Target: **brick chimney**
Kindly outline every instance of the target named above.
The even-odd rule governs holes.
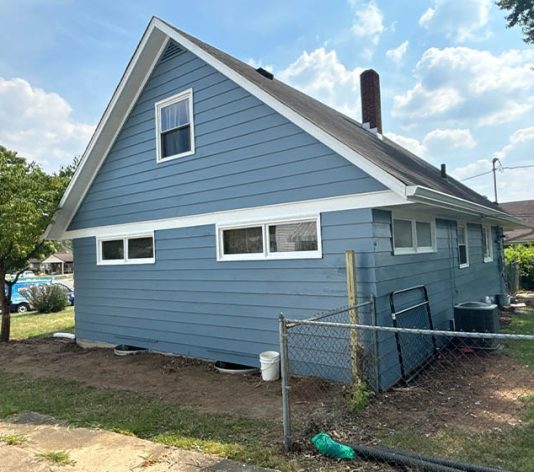
[[[374,69],[368,69],[361,73],[360,80],[362,114],[362,122],[364,127],[379,134],[382,134],[381,106],[380,91],[380,82],[379,75]]]

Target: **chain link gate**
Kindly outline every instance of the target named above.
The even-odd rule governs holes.
[[[310,437],[321,431],[330,432],[336,439],[350,443],[393,446],[408,454],[422,455],[425,451],[483,465],[524,471],[529,469],[515,468],[506,451],[515,437],[519,441],[530,429],[529,414],[534,415],[534,375],[525,364],[525,359],[531,359],[534,366],[534,336],[515,334],[470,333],[455,331],[388,326],[376,326],[373,300],[367,300],[356,305],[318,314],[303,320],[280,318],[280,339],[285,450],[308,448]],[[350,323],[350,311],[358,309],[360,322],[356,324]],[[353,365],[355,351],[361,378],[355,379]],[[440,445],[455,444],[452,454]],[[496,348],[488,349],[488,340],[492,340]],[[358,347],[351,342],[357,332]],[[400,351],[405,370],[401,370]],[[396,314],[403,310],[395,305]]]

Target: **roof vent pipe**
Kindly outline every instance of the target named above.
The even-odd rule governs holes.
[[[441,177],[445,179],[447,178],[446,164],[442,163],[441,166]]]
[[[260,74],[270,80],[273,80],[274,76],[273,73],[272,73],[261,67],[260,67],[255,70]]]
[[[360,78],[361,101],[362,109],[362,121],[364,128],[379,134],[382,134],[381,104],[380,91],[380,84],[379,75],[374,69],[368,69],[361,73]]]

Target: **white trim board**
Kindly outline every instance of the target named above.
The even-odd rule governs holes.
[[[89,237],[127,236],[131,234],[144,233],[149,231],[182,228],[206,225],[243,224],[252,222],[301,218],[308,215],[316,215],[320,213],[353,209],[374,208],[407,204],[406,199],[389,190],[373,192],[310,200],[230,210],[154,220],[96,227],[67,231],[63,233],[62,239],[71,239]]]

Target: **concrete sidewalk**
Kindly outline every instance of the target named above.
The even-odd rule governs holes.
[[[15,470],[38,472],[52,471],[127,472],[141,471],[146,472],[196,472],[200,471],[223,472],[267,472],[263,468],[242,464],[215,456],[169,447],[134,437],[100,430],[71,427],[57,423],[53,418],[30,413],[16,417],[8,421],[0,421],[0,439],[17,436],[21,443],[10,445],[0,440],[0,472],[11,472]],[[71,464],[65,465],[58,465],[48,460],[40,458],[39,453],[66,451]]]

